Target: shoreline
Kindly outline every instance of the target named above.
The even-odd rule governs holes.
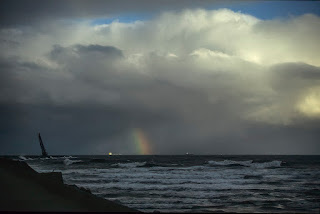
[[[32,169],[27,163],[6,158],[0,158],[0,211],[6,211],[49,212],[129,212],[142,213],[139,211],[102,198],[92,194],[90,190],[72,185],[63,184],[62,174],[61,172],[39,173]]]

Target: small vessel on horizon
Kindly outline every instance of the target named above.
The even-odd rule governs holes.
[[[42,157],[49,157],[49,156],[44,146],[40,133],[38,133],[38,137],[39,139],[40,145],[42,152]]]

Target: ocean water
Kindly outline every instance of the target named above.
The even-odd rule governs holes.
[[[39,172],[47,172],[58,171],[62,172],[64,183],[73,184],[90,189],[92,193],[101,197],[118,202],[141,211],[151,212],[155,211],[166,212],[283,212],[296,212],[319,213],[320,209],[320,156],[200,156],[192,155],[170,156],[130,156],[119,155],[115,156],[54,156],[49,158],[17,157],[20,161],[25,161],[34,169]]]

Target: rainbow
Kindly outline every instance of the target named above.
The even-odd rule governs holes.
[[[136,127],[133,131],[133,137],[136,148],[139,154],[145,155],[149,155],[152,154],[152,149],[150,144],[146,136],[142,130],[137,128]]]

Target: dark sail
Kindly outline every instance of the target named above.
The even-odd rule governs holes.
[[[41,149],[42,151],[42,156],[44,157],[48,157],[48,155],[46,151],[42,140],[41,137],[40,132],[38,135]]]

